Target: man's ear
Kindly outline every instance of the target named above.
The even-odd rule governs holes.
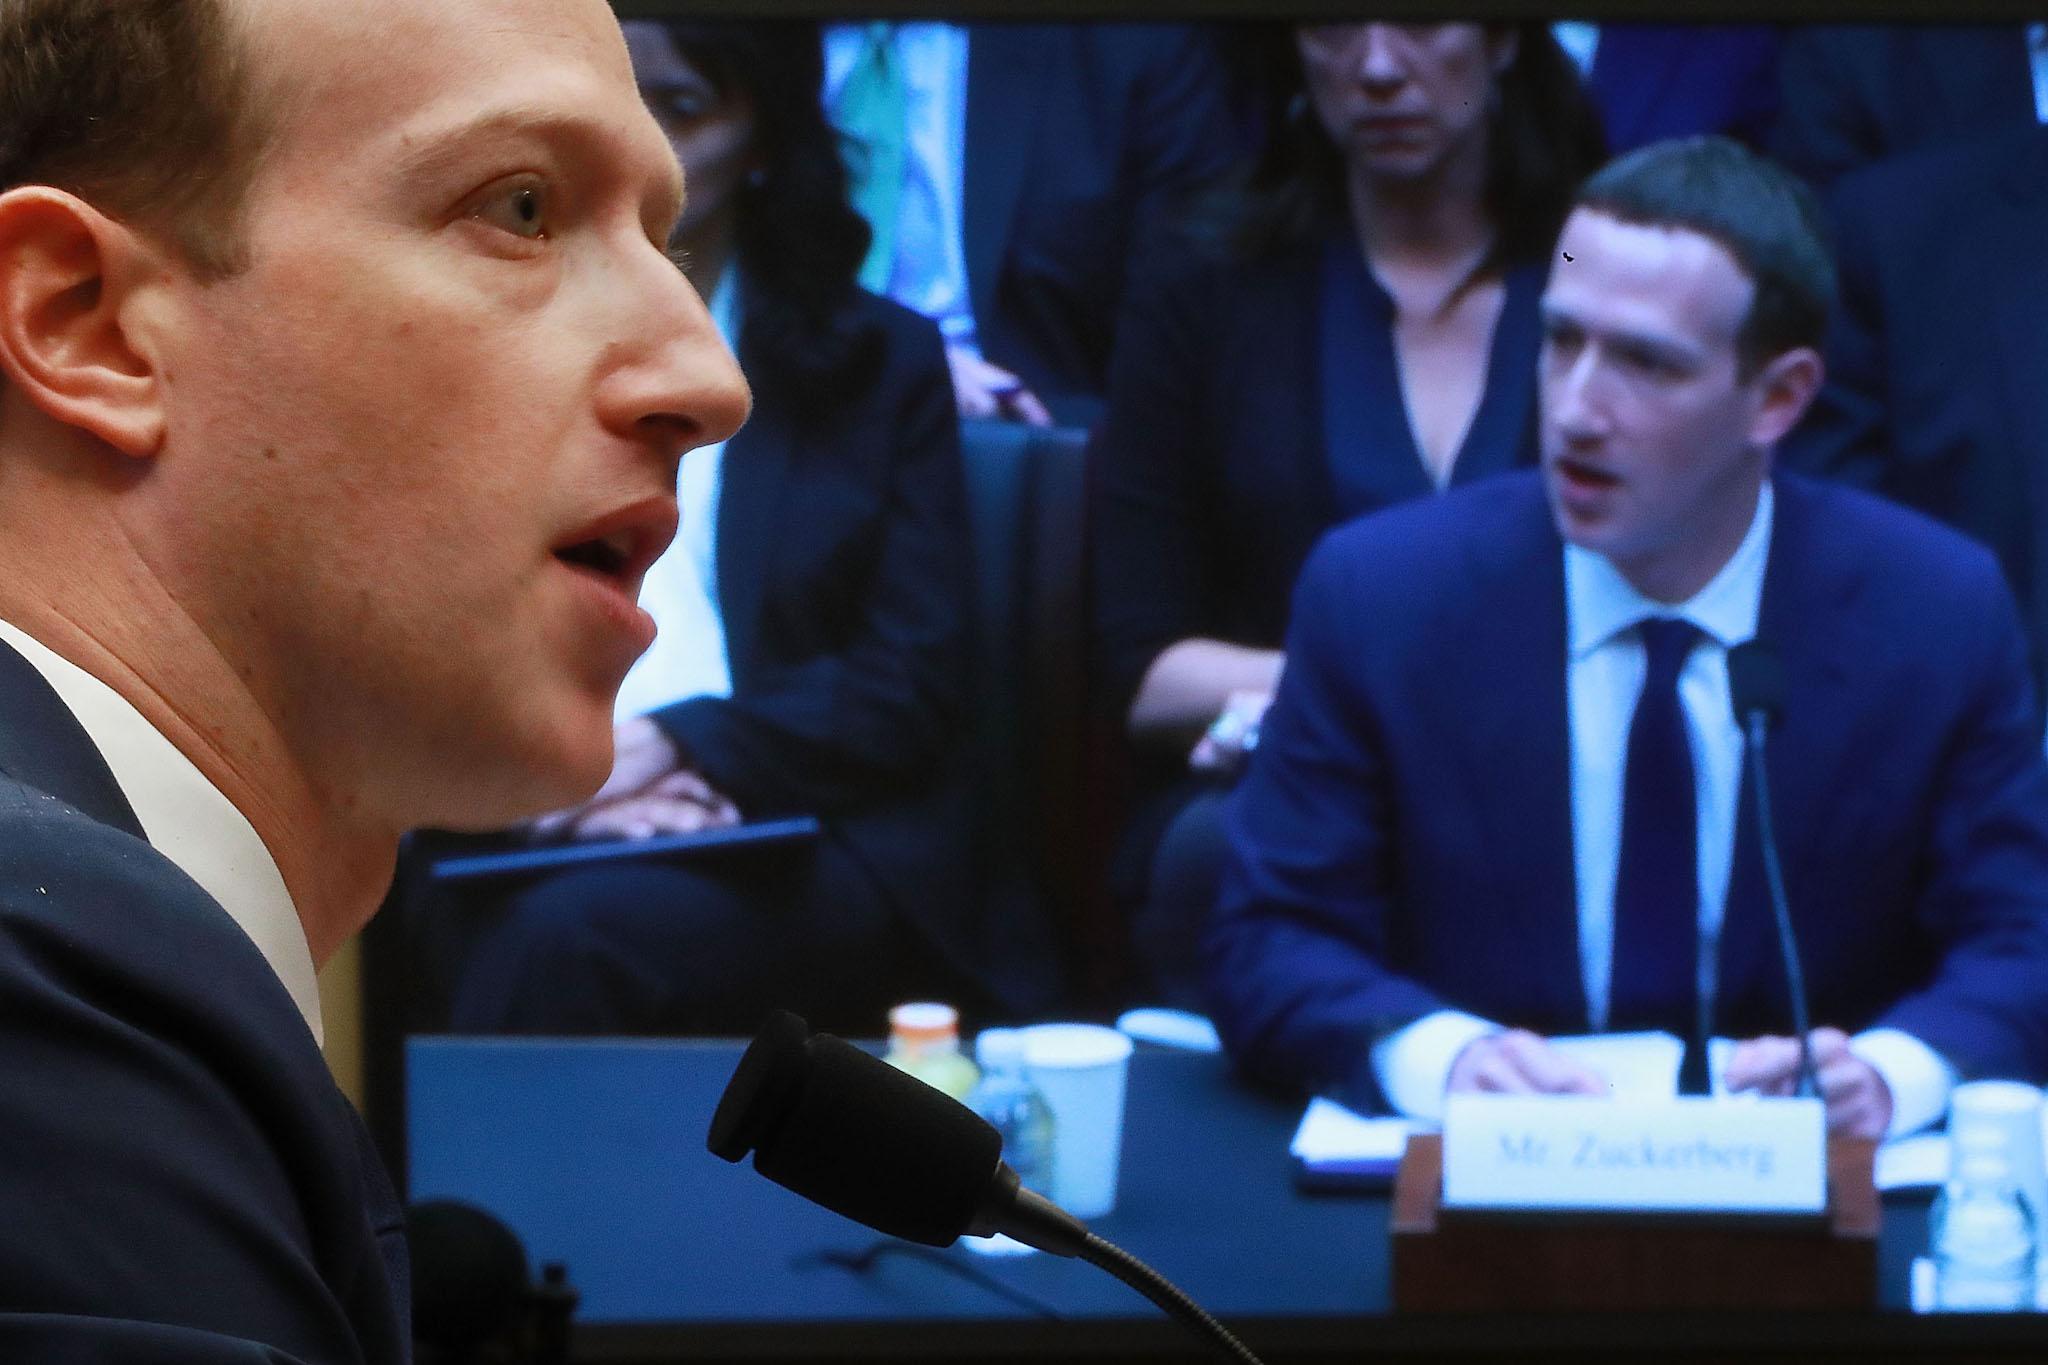
[[[1774,446],[1795,427],[1819,391],[1825,375],[1824,363],[1819,353],[1811,347],[1799,347],[1781,354],[1767,363],[1753,381],[1757,398],[1749,433],[1752,444],[1761,447]]]
[[[68,192],[41,186],[27,186],[0,193],[0,374],[52,419],[87,432],[124,455],[142,459],[156,454],[164,437],[163,388],[151,347],[133,333],[137,295],[162,270],[162,254],[132,231]]]

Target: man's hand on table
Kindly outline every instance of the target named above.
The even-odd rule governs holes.
[[[1836,1028],[1817,1028],[1809,1035],[1816,1075],[1831,1133],[1877,1140],[1888,1132],[1894,1105],[1888,1085],[1876,1069],[1850,1052],[1848,1035]],[[1799,1049],[1795,1037],[1766,1036],[1743,1041],[1731,1053],[1723,1079],[1729,1091],[1753,1090],[1767,1096],[1789,1096],[1795,1092],[1799,1070]]]
[[[1510,1030],[1478,1038],[1461,1050],[1451,1068],[1446,1087],[1448,1093],[1477,1093],[1604,1096],[1610,1092],[1607,1080],[1593,1070],[1569,1058],[1537,1034],[1524,1030]]]

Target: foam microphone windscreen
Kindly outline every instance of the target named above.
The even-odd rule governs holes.
[[[484,1210],[455,1201],[437,1200],[415,1204],[407,1210],[406,1230],[412,1273],[414,1338],[441,1351],[465,1352],[520,1327],[524,1318],[529,1279],[525,1249],[510,1228]]]
[[[887,1234],[932,1246],[948,1246],[972,1226],[1000,1165],[1001,1141],[996,1130],[957,1101],[835,1036],[810,1033],[803,1020],[784,1011],[769,1021],[742,1058],[713,1118],[708,1145],[720,1157],[736,1163],[752,1150],[756,1172],[825,1207]]]

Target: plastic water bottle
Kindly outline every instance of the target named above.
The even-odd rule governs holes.
[[[2006,1135],[1989,1127],[1967,1129],[1953,1136],[1955,1170],[1934,1207],[1931,1225],[1936,1278],[1936,1307],[1943,1311],[1986,1312],[2029,1310],[2035,1306],[2036,1222],[2016,1181]]]
[[[966,1103],[1001,1134],[1003,1159],[1017,1172],[1022,1184],[1036,1192],[1049,1195],[1052,1185],[1054,1158],[1054,1119],[1047,1102],[1026,1073],[1023,1035],[1012,1029],[985,1029],[976,1038],[976,1057],[983,1075]],[[970,1237],[962,1242],[972,1250],[990,1254],[1016,1254],[1031,1251],[1029,1247],[1000,1234],[991,1238]]]

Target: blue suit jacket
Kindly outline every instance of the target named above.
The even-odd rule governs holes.
[[[1224,98],[1224,76],[1207,34],[1185,26],[1071,23],[1043,24],[993,23],[970,26],[962,239],[979,346],[988,359],[1017,373],[1069,425],[1090,425],[1106,386],[1113,330],[1128,282],[1166,249],[1180,199],[1226,166],[1241,147]]]
[[[2022,23],[1996,24],[1803,25],[1793,30],[1784,44],[1779,68],[1781,103],[1769,150],[1790,168],[1823,187],[1850,172],[1900,154],[2001,127],[2028,126],[2035,122],[2032,81]]]
[[[1586,86],[1602,114],[1610,152],[1617,156],[1653,141],[1705,133],[1725,134],[1761,147],[1777,109],[1776,59],[1779,42],[1777,28],[1765,25],[1629,24],[1603,24]]]
[[[1231,863],[1207,946],[1215,1019],[1235,1057],[1253,1075],[1373,1102],[1368,1049],[1382,1035],[1438,1008],[1456,1007],[1541,1032],[1584,1031],[1570,808],[1562,554],[1537,474],[1514,474],[1352,523],[1319,546],[1299,586],[1282,686],[1230,815]],[[1917,516],[1857,492],[1782,476],[1758,630],[1783,656],[1788,698],[1767,759],[1786,881],[1816,1023],[1904,1028],[1972,1075],[2048,1075],[2048,792],[2021,631],[1994,562],[1976,545]],[[1723,941],[1717,1030],[1736,1036],[1789,1030],[1784,983],[1763,888],[1754,814],[1740,814]]]
[[[0,1359],[114,1362],[402,1362],[409,1357],[407,1270],[399,1206],[359,1119],[334,1082],[295,1005],[253,943],[218,904],[150,845],[97,750],[37,672],[16,653],[0,646],[0,1074]]]
[[[1968,533],[1994,549],[2018,598],[2032,634],[2038,678],[2048,651],[2048,355],[2048,129],[2030,125],[1897,159],[1842,180],[1833,195],[1842,293],[1828,347],[1828,384],[1781,454],[1794,467],[1870,487]]]

